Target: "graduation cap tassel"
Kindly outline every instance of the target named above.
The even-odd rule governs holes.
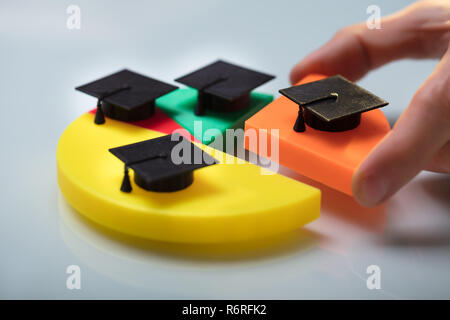
[[[125,164],[124,171],[124,176],[120,190],[123,192],[125,192],[129,193],[132,191],[131,182],[130,182],[128,166],[126,165]]]
[[[101,108],[101,100],[99,99],[97,103],[97,107],[96,111],[95,118],[94,122],[97,124],[104,124],[105,122],[105,118],[103,112]]]
[[[299,107],[298,116],[295,123],[294,127],[294,131],[299,132],[303,132],[306,130],[304,120],[302,107],[300,105]]]

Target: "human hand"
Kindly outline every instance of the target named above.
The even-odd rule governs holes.
[[[417,2],[398,12],[381,20],[381,29],[368,29],[365,23],[350,26],[341,30],[326,44],[303,59],[292,69],[290,77],[292,83],[296,83],[305,76],[312,73],[318,73],[328,75],[340,74],[353,81],[360,79],[368,72],[392,61],[404,58],[441,58],[440,62],[432,73],[415,93],[409,105],[398,120],[394,127],[359,166],[353,177],[352,188],[356,200],[366,206],[374,206],[389,198],[423,169],[439,172],[450,173],[450,0],[426,0]]]

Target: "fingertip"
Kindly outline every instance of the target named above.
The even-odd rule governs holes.
[[[352,192],[356,201],[360,204],[365,207],[373,207],[383,202],[387,197],[389,188],[388,181],[384,179],[382,175],[375,172],[369,172],[363,162],[363,164],[357,170],[353,176],[352,181]]]
[[[308,75],[312,73],[318,73],[325,74],[330,73],[323,66],[321,54],[321,48],[311,53],[295,65],[292,69],[289,76],[291,84],[295,85],[297,83],[301,80]]]
[[[289,76],[290,82],[293,85],[300,81],[302,77],[302,70],[301,63],[297,63],[292,69]]]

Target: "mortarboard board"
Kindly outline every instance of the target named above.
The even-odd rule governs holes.
[[[353,129],[359,125],[361,117],[361,113],[374,109],[386,106],[389,103],[343,77],[338,75],[320,80],[279,90],[280,93],[299,105],[299,110],[297,119],[294,126],[294,130],[298,132],[305,131],[305,122],[311,127],[319,130],[335,132]]]
[[[145,76],[126,69],[118,72],[76,88],[77,90],[98,98],[95,120],[95,124],[101,124],[105,122],[103,113],[111,118],[123,121],[133,121],[142,120],[151,117],[154,112],[154,100],[178,88],[177,87]]]
[[[121,187],[121,191],[126,192],[131,192],[131,185],[128,173],[128,168],[134,169],[134,177],[135,183],[144,189],[159,192],[168,192],[180,190],[189,186],[193,181],[193,171],[217,163],[215,159],[183,137],[179,134],[172,134],[116,148],[109,149],[109,151],[125,163],[124,178]],[[172,155],[173,148],[178,147],[175,151],[175,155]],[[173,156],[177,157],[175,162]]]
[[[250,104],[250,92],[255,88],[274,78],[274,76],[266,74],[245,68],[226,62],[219,60],[211,64],[175,80],[176,81],[198,90],[198,99],[195,111],[196,116],[205,114],[206,108],[219,112],[234,111],[245,109]]]

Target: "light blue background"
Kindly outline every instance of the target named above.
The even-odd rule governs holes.
[[[212,1],[127,1],[122,3],[109,1],[4,1],[0,2],[0,90],[1,122],[0,193],[0,298],[290,298],[450,298],[450,193],[449,177],[423,172],[381,209],[363,209],[346,196],[324,187],[322,217],[304,229],[256,250],[230,255],[198,253],[198,247],[187,253],[187,248],[121,239],[86,222],[70,209],[60,194],[56,181],[55,151],[58,139],[65,127],[77,117],[94,106],[94,99],[75,91],[74,87],[125,67],[168,81],[219,58],[277,75],[277,79],[259,89],[277,95],[278,89],[289,85],[288,73],[296,62],[326,41],[340,28],[367,19],[366,9],[369,4],[378,4],[384,16],[407,5],[411,1],[366,0],[320,1]],[[392,124],[407,105],[414,92],[436,65],[436,61],[401,61],[389,65],[367,76],[360,83],[391,103],[384,111]],[[371,264],[380,265],[382,272],[382,290],[367,290],[365,268]],[[66,267],[72,264],[80,265],[82,272],[82,290],[66,290]],[[68,30],[66,9],[71,3],[81,7],[81,30]],[[285,169],[284,174],[306,181]]]

